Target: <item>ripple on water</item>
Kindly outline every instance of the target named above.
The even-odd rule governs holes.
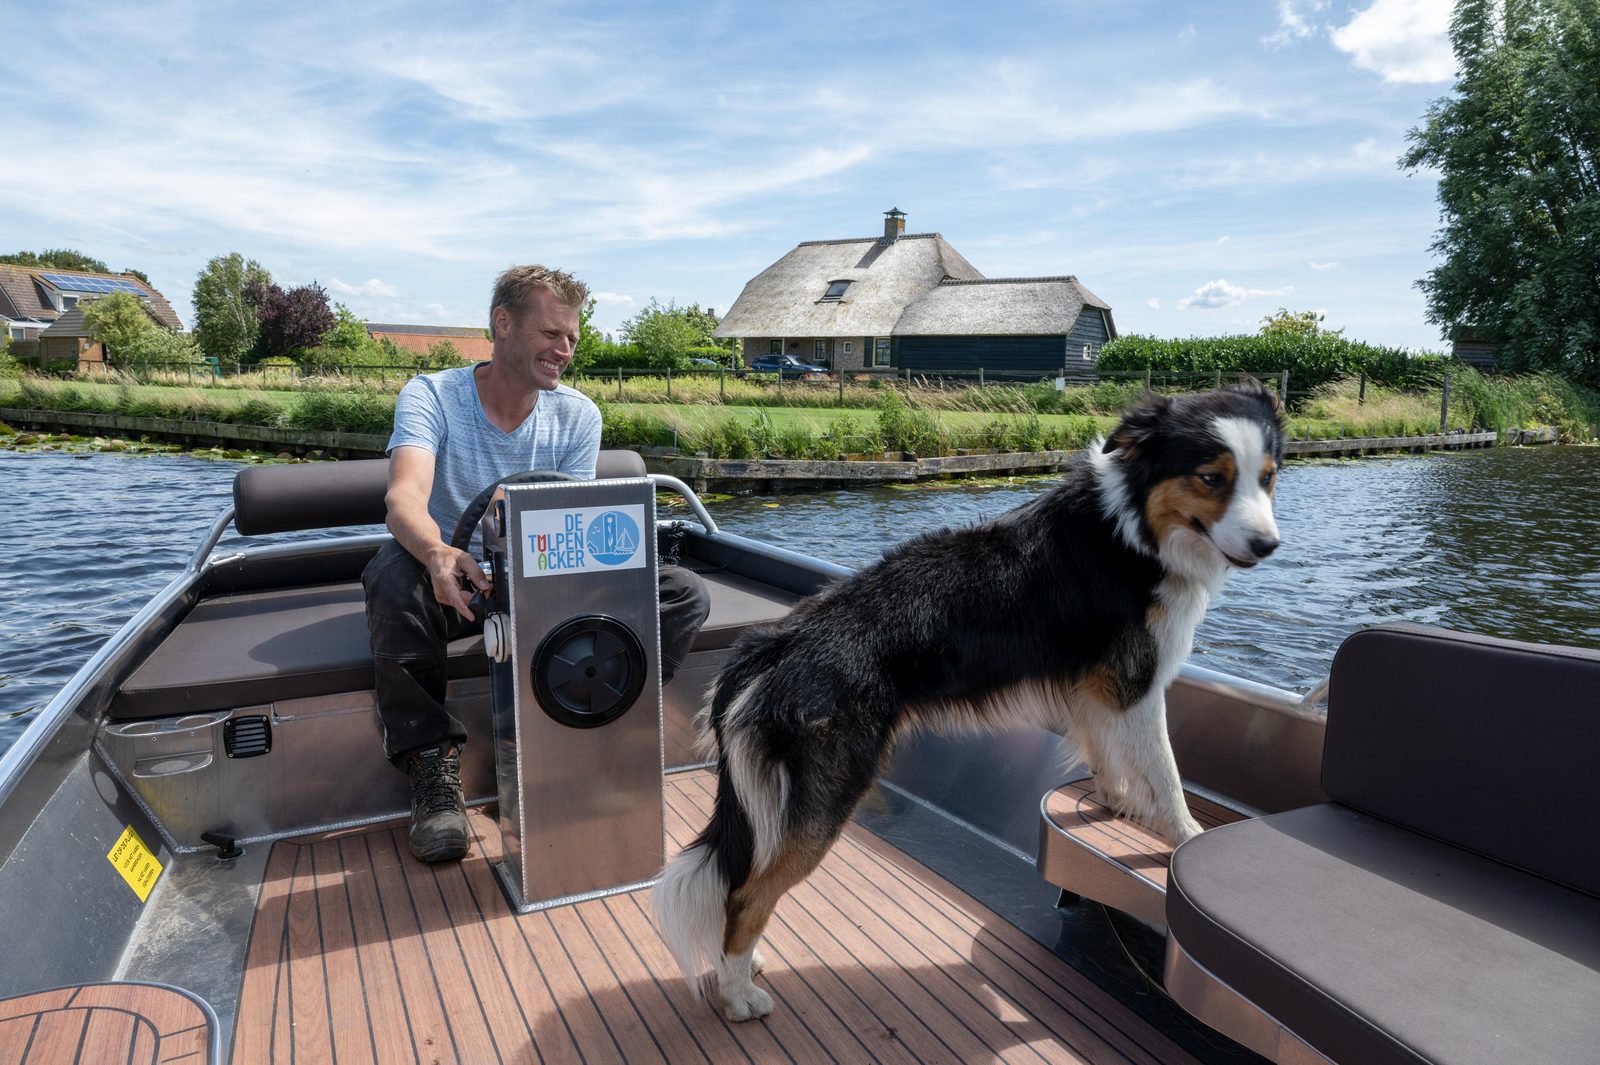
[[[1212,668],[1303,691],[1322,680],[1338,642],[1359,626],[1382,620],[1421,621],[1526,640],[1600,645],[1600,448],[1542,448],[1289,466],[1280,484],[1277,507],[1284,545],[1268,563],[1231,579],[1196,634],[1196,662]],[[235,464],[177,456],[0,454],[0,476],[10,517],[0,535],[0,748],[13,742],[34,709],[45,703],[105,639],[176,574],[229,498]],[[1043,481],[1018,485],[915,491],[875,489],[735,500],[712,507],[721,525],[735,532],[848,565],[868,564],[891,545],[930,528],[976,524],[1032,499],[1049,486]]]

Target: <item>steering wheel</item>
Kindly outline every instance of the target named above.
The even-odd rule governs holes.
[[[526,470],[497,480],[484,488],[468,505],[459,517],[449,543],[452,548],[465,551],[470,543],[473,531],[479,524],[497,491],[503,486],[507,485],[554,481],[571,481],[579,479],[567,474],[552,470]]]

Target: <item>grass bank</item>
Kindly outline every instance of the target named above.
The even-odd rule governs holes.
[[[973,449],[1026,452],[1080,448],[1109,427],[1142,387],[1137,383],[1104,382],[1057,392],[1049,382],[1021,386],[959,387],[850,384],[841,407],[836,383],[791,381],[783,386],[709,377],[672,379],[670,402],[665,378],[625,378],[619,401],[615,381],[594,388],[596,378],[576,382],[603,407],[606,447],[668,447],[718,458],[782,457],[824,460],[899,451],[926,457]],[[341,386],[316,389],[249,388],[228,377],[226,387],[24,377],[0,380],[0,406],[105,413],[293,429],[380,434],[390,431],[394,402],[393,389]],[[1513,429],[1555,424],[1566,441],[1593,440],[1600,431],[1600,396],[1581,392],[1555,377],[1488,378],[1468,368],[1454,370],[1446,429]],[[1288,421],[1291,436],[1301,439],[1423,435],[1440,431],[1441,393],[1400,391],[1345,379],[1319,388]]]

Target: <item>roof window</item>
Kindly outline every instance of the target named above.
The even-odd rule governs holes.
[[[828,287],[822,298],[825,301],[836,301],[841,300],[846,290],[852,282],[849,280],[835,280],[830,282]]]

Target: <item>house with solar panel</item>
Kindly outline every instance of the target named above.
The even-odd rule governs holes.
[[[713,334],[717,337],[740,339],[745,362],[771,355],[792,355],[805,362],[851,373],[988,374],[1019,376],[1089,373],[1101,347],[1117,335],[1110,307],[1071,275],[988,279],[938,233],[906,234],[904,212],[889,210],[881,236],[803,242],[748,282]]]
[[[39,356],[43,364],[76,362],[80,368],[105,364],[105,349],[90,336],[79,305],[95,298],[114,293],[128,293],[138,297],[154,321],[167,329],[182,329],[182,323],[164,295],[132,274],[113,274],[0,264],[0,326],[13,341],[37,341]]]

